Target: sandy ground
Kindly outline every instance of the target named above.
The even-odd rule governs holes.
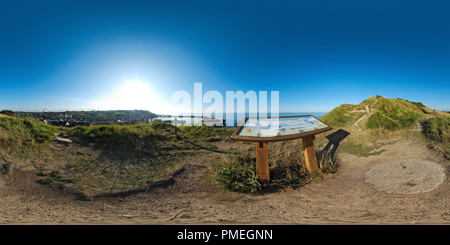
[[[450,181],[447,177],[434,190],[412,194],[395,194],[375,189],[365,180],[365,173],[375,166],[391,161],[405,159],[418,159],[439,164],[444,169],[444,173],[448,175],[449,163],[436,153],[421,143],[400,141],[390,145],[382,154],[365,158],[343,153],[338,154],[338,159],[341,165],[337,173],[330,177],[315,181],[299,189],[273,193],[253,194],[246,194],[227,192],[220,192],[213,188],[205,181],[208,175],[207,169],[202,161],[185,163],[184,170],[174,177],[174,183],[123,197],[101,197],[88,201],[78,200],[75,195],[59,188],[40,185],[35,181],[39,178],[34,171],[14,169],[11,174],[0,174],[0,224],[237,224],[406,224],[450,224]]]

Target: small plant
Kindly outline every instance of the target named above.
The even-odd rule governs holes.
[[[45,176],[40,182],[43,184],[50,184],[57,181],[74,182],[70,179],[67,179],[63,177],[63,176],[59,170],[52,170],[50,173],[46,174],[41,173],[43,174],[40,175]]]
[[[7,164],[3,164],[1,169],[0,170],[3,174],[9,174],[11,172],[12,168],[12,163],[5,163]]]
[[[212,174],[211,178],[212,182],[216,184],[219,189],[223,191],[251,192],[255,192],[260,189],[261,184],[258,182],[256,172],[256,164],[255,160],[245,155],[240,154],[238,155],[227,155],[225,159],[217,163],[212,165]]]

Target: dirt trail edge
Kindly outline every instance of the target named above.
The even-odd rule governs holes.
[[[365,173],[373,167],[392,160],[409,159],[419,159],[436,163],[444,167],[444,173],[448,175],[449,163],[422,143],[403,141],[392,144],[383,154],[366,157],[359,157],[343,152],[337,157],[341,165],[337,173],[331,177],[315,181],[299,189],[280,192],[259,194],[246,194],[227,192],[219,192],[207,183],[208,169],[200,162],[185,163],[182,170],[173,176],[171,183],[135,193],[113,197],[101,195],[90,201],[77,199],[75,194],[56,186],[51,187],[38,184],[36,172],[29,170],[15,170],[8,174],[0,174],[0,224],[221,224],[343,224],[426,223],[430,224],[443,223],[450,223],[450,182],[448,177],[433,190],[414,194],[394,194],[377,190],[365,181]]]
[[[370,105],[370,109],[368,105],[365,106],[366,112],[366,114],[357,120],[354,124],[354,126],[355,126],[359,127],[359,123],[364,120],[365,120],[371,116],[374,112],[375,111],[375,107],[374,107],[378,101],[375,101],[374,103]]]

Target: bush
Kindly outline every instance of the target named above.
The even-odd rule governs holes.
[[[241,155],[227,155],[224,160],[212,165],[212,182],[216,184],[219,189],[223,191],[251,192],[254,192],[260,189],[261,184],[258,182],[256,172],[256,164],[255,160],[247,156],[239,154]]]
[[[13,111],[9,110],[2,110],[1,112],[0,110],[0,114],[2,114],[12,117],[16,116],[15,115],[15,113]]]

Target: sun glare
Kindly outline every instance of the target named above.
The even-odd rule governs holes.
[[[129,109],[141,109],[142,107],[146,107],[156,98],[153,94],[148,85],[137,80],[132,80],[134,81],[129,81],[122,87],[118,93],[117,99],[121,106],[125,107]]]
[[[126,79],[126,81],[123,85],[118,87],[113,93],[104,100],[103,100],[98,103],[98,107],[101,109],[114,110],[130,110],[137,109],[148,110],[155,113],[170,113],[171,108],[160,100],[156,95],[158,91],[154,91],[148,84],[136,79],[137,80],[130,80]]]

